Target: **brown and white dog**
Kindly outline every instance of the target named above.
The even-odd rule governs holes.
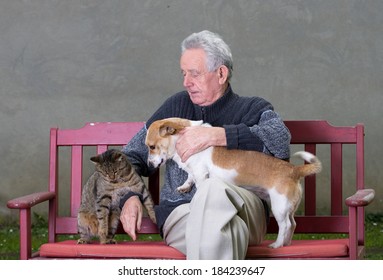
[[[210,147],[192,156],[183,163],[176,150],[176,142],[178,138],[178,132],[189,126],[211,126],[201,121],[194,121],[178,118],[169,118],[153,122],[147,130],[146,143],[149,149],[148,163],[157,168],[169,159],[173,159],[178,165],[188,173],[188,180],[176,190],[183,192],[189,192],[194,182],[197,188],[199,183],[207,178],[215,177],[232,184],[250,187],[261,187],[267,190],[270,197],[272,212],[279,226],[278,238],[269,247],[276,248],[290,244],[296,225],[294,218],[294,214],[300,202],[302,194],[300,179],[304,177],[321,171],[321,163],[316,156],[303,151],[293,154],[310,163],[296,166],[286,161],[256,151],[230,150],[224,147]]]

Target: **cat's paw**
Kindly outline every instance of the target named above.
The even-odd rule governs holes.
[[[77,240],[77,244],[86,244],[90,243],[88,240],[81,238]]]
[[[102,244],[117,244],[117,241],[114,239],[108,239],[103,242],[99,242]]]

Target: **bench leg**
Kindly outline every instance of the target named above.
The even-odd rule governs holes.
[[[349,207],[349,253],[350,259],[354,260],[358,258],[357,256],[358,252],[358,243],[357,224],[357,207]]]
[[[32,245],[31,242],[31,212],[30,208],[26,208],[28,209],[20,209],[20,215],[19,219],[20,223],[20,259],[23,260],[28,260],[31,256]]]

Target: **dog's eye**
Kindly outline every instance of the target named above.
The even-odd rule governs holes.
[[[154,150],[156,148],[154,147],[156,146],[153,145],[149,146],[150,151],[151,150]]]

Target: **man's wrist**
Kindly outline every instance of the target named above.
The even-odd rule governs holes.
[[[211,141],[211,146],[227,146],[226,137],[226,133],[224,128],[222,127],[216,127],[212,128],[214,129],[212,134]]]
[[[119,205],[120,209],[122,209],[126,201],[130,198],[134,196],[138,197],[138,198],[141,202],[141,203],[143,202],[143,198],[142,194],[141,194],[134,192],[130,192],[126,194],[121,198]]]

